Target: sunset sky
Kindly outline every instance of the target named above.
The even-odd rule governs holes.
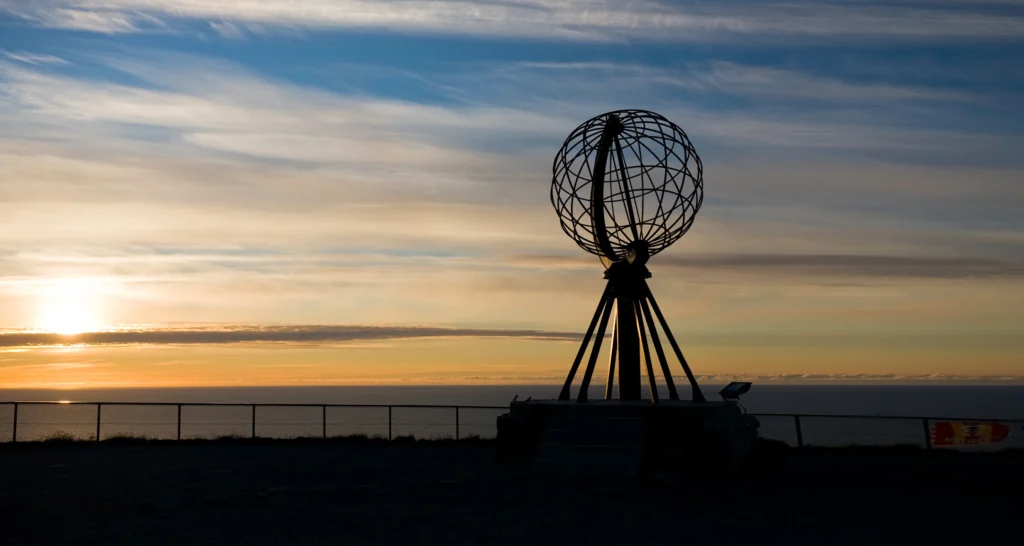
[[[564,236],[548,199],[552,158],[568,132],[592,116],[622,107],[655,110],[684,127],[704,162],[705,202],[689,234],[650,262],[653,288],[697,374],[715,383],[746,376],[758,381],[978,379],[1024,383],[1024,3],[1019,1],[679,2],[590,0],[457,1],[201,0],[0,0],[0,387],[557,382],[563,379],[603,288],[602,265]],[[65,336],[82,331],[113,330],[101,336]]]

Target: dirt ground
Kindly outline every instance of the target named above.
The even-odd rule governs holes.
[[[544,477],[495,464],[491,445],[426,444],[388,445],[159,443],[139,445],[21,445],[0,447],[0,545],[288,545],[683,544],[974,544],[1023,540],[1024,458],[1021,454],[965,455],[947,453],[787,450],[733,481],[692,469],[697,483]]]

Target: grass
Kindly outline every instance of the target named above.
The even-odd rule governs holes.
[[[115,444],[133,443],[150,441],[154,439],[147,436],[127,433],[119,433],[107,437],[102,440],[102,443]]]
[[[52,444],[56,443],[61,444],[71,443],[82,440],[70,432],[62,431],[57,431],[42,439],[42,442]],[[94,437],[90,440],[84,440],[86,441],[95,441]]]

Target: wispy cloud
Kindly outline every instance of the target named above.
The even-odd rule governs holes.
[[[39,6],[0,7],[5,8],[15,15],[23,17],[45,27],[63,28],[105,33],[120,33],[140,31],[139,22],[143,20],[151,22],[157,22],[156,18],[144,16],[138,12],[134,13],[105,9],[97,10],[62,7],[60,3],[50,3],[49,5]]]
[[[675,268],[710,272],[726,270],[760,277],[773,276],[833,277],[886,279],[913,278],[953,279],[1015,279],[1024,277],[1024,261],[1018,262],[972,257],[856,255],[828,254],[772,254],[754,253],[732,254],[698,254],[658,256],[654,261],[657,268]],[[508,258],[510,264],[530,267],[563,269],[568,268],[594,269],[594,260],[584,256],[558,255],[516,255]]]
[[[721,111],[691,94],[722,88],[743,97],[757,97],[740,83],[759,76],[775,80],[772,100],[784,91],[786,78],[835,92],[822,109],[864,90],[874,105],[915,101],[965,104],[957,94],[910,98],[920,89],[896,83],[881,89],[807,71],[709,63],[681,67],[698,82],[685,88],[663,69],[608,63],[596,68],[492,64],[465,77],[419,74],[436,90],[447,80],[454,90],[439,102],[402,100],[291,82],[222,60],[147,51],[71,58],[76,68],[0,60],[0,179],[32,181],[4,186],[0,212],[11,229],[0,233],[0,297],[4,309],[31,309],[56,278],[84,278],[112,311],[110,322],[228,322],[317,323],[390,322],[571,330],[584,321],[601,286],[600,265],[562,236],[547,198],[551,154],[574,126],[610,103],[630,103],[637,94],[691,131],[706,161],[708,201],[693,232],[653,264],[665,299],[686,302],[693,282],[703,286],[704,307],[724,315],[734,291],[785,308],[823,286],[897,284],[904,293],[924,280],[981,279],[992,286],[977,289],[990,296],[1018,278],[1024,246],[1015,205],[1023,197],[1015,169],[968,169],[950,158],[975,152],[985,161],[1012,138],[972,136],[961,130],[904,127],[873,119],[824,120],[759,111]],[[558,88],[584,89],[594,70],[619,70],[636,72],[639,92],[609,85],[605,99],[594,94],[558,98]],[[933,286],[913,296],[962,306],[995,321],[1006,314],[983,314],[983,300]],[[896,156],[890,163],[866,156],[889,148],[925,150],[928,166]],[[911,296],[902,293],[873,311],[876,316],[903,313]],[[845,309],[858,307],[870,288],[835,297]],[[103,69],[85,77],[79,63]],[[560,257],[553,261],[519,259],[539,255]],[[847,157],[822,156],[829,149],[842,150]]]
[[[955,383],[960,382],[975,383],[1015,384],[1024,382],[1024,375],[949,374],[945,373],[923,374],[873,373],[834,373],[754,374],[743,372],[731,373],[695,374],[696,379],[705,386],[727,384],[733,381],[745,381],[786,384],[813,383],[838,383],[842,384],[859,383]],[[563,376],[478,376],[456,377],[446,376],[426,379],[435,379],[469,381],[529,381],[556,382],[565,381]],[[659,383],[663,385],[662,376],[655,376]]]
[[[18,51],[6,51],[0,50],[0,54],[11,60],[34,65],[44,65],[55,64],[62,65],[68,63],[65,59],[52,55]]]
[[[999,130],[970,122],[964,114],[989,107],[1012,119],[1018,113],[1012,93],[992,96],[961,90],[909,83],[898,78],[845,78],[827,70],[818,72],[714,60],[663,65],[612,62],[525,62],[472,65],[472,69],[417,75],[416,82],[432,86],[436,92],[467,103],[487,102],[579,119],[627,105],[638,105],[658,111],[688,127],[700,127],[694,138],[702,150],[708,144],[752,153],[765,149],[763,161],[783,151],[787,159],[806,158],[805,150],[850,156],[865,156],[924,164],[936,162],[991,164],[1015,164],[1020,137],[1015,130]],[[950,127],[951,115],[964,123]]]
[[[549,65],[526,64],[497,67],[472,76],[432,76],[439,87],[459,85],[453,104],[437,105],[344,94],[264,78],[235,65],[198,58],[164,55],[158,64],[125,58],[105,59],[105,63],[147,83],[143,86],[85,79],[11,65],[0,67],[8,102],[16,108],[6,115],[29,129],[33,123],[74,124],[79,131],[114,133],[119,124],[139,125],[153,131],[169,131],[178,138],[159,142],[164,153],[170,145],[186,145],[209,152],[273,160],[346,165],[351,170],[377,169],[393,180],[407,180],[414,171],[424,187],[472,185],[472,179],[494,178],[497,173],[519,173],[527,162],[513,162],[524,152],[531,152],[541,145],[558,146],[558,137],[600,107],[611,108],[638,94],[668,116],[700,129],[701,140],[712,139],[718,145],[798,149],[813,148],[848,154],[867,153],[924,158],[939,154],[1009,161],[1020,139],[1011,135],[972,133],[941,127],[894,125],[885,110],[868,117],[863,111],[829,112],[827,120],[816,119],[813,109],[800,114],[750,110],[741,112],[700,109],[672,97],[673,89],[692,92],[725,91],[745,96],[769,96],[806,107],[806,98],[851,104],[968,100],[968,95],[896,85],[848,83],[832,77],[730,63],[714,63],[673,72],[663,68],[611,64]],[[586,83],[596,78],[623,85],[605,84],[599,93]]]
[[[260,77],[236,65],[190,57],[167,56],[162,59],[168,65],[159,69],[138,60],[110,59],[109,64],[147,82],[148,86],[135,86],[72,77],[0,64],[0,75],[6,82],[5,93],[18,109],[65,123],[130,124],[177,131],[185,142],[206,149],[270,159],[385,166],[393,169],[410,166],[466,168],[492,159],[487,152],[473,147],[474,137],[502,128],[510,138],[538,135],[565,124],[541,114],[513,108],[456,105],[445,107],[361,96],[347,96]]]
[[[753,274],[780,273],[825,276],[890,278],[917,278],[972,279],[997,278],[1012,279],[1024,277],[1024,262],[1014,262],[968,257],[934,257],[847,255],[832,254],[816,255],[754,254],[701,255],[673,256],[658,261],[660,265],[713,270],[742,270]]]
[[[6,331],[0,331],[0,347],[48,346],[57,345],[163,345],[257,343],[342,343],[397,339],[468,337],[481,338],[515,338],[558,341],[578,341],[582,336],[576,333],[533,330],[502,330],[399,326],[239,326],[235,327],[210,327],[126,329],[110,331],[85,333],[71,336],[47,333]]]
[[[489,78],[495,86],[505,86],[512,93],[521,93],[543,81],[542,91],[546,87],[560,95],[596,97],[611,90],[615,95],[631,90],[644,96],[652,91],[685,90],[767,99],[808,100],[851,104],[866,103],[920,101],[956,101],[973,100],[969,94],[932,87],[851,81],[834,76],[817,75],[800,70],[742,64],[728,61],[710,60],[669,67],[638,64],[603,62],[526,62],[506,64],[472,76],[478,79]],[[602,86],[598,90],[587,82],[602,81]]]
[[[871,383],[903,383],[932,382],[936,383],[949,382],[988,382],[1004,384],[1013,384],[1024,382],[1024,375],[949,374],[945,373],[918,374],[878,373],[839,373],[751,374],[742,372],[734,374],[725,373],[705,375],[696,375],[699,381],[715,384],[726,383],[739,380],[773,383],[835,382],[840,383],[862,382]]]
[[[880,37],[910,40],[1019,38],[1024,32],[1024,20],[1009,2],[988,2],[965,5],[948,2],[831,3],[811,2],[664,2],[645,0],[625,4],[606,0],[527,0],[518,2],[482,1],[471,3],[452,1],[423,2],[351,0],[340,2],[325,0],[186,0],[106,0],[100,3],[86,0],[52,0],[24,5],[5,6],[8,11],[40,25],[111,33],[153,28],[156,23],[170,25],[182,20],[228,21],[313,29],[346,28],[372,28],[406,32],[599,40],[618,39],[650,39],[680,41],[720,40],[739,37],[801,36],[807,38]]]
[[[218,21],[211,21],[209,26],[213,29],[222,37],[230,39],[238,40],[246,38],[247,34],[244,27],[228,21],[216,22]]]
[[[66,362],[39,364],[23,364],[0,366],[4,372],[20,371],[18,372],[56,372],[74,370],[83,370],[107,367],[111,367],[114,365],[109,362],[88,361],[86,362]]]
[[[835,77],[816,76],[799,71],[759,66],[742,65],[737,63],[716,61],[706,68],[698,68],[690,71],[685,77],[679,78],[677,85],[741,95],[809,100],[838,101],[849,103],[895,101],[944,100],[964,100],[970,97],[965,93],[920,86],[895,85],[884,83],[865,83],[845,81]]]

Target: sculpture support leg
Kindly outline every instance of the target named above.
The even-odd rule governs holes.
[[[665,334],[677,356],[692,387],[692,397],[693,401],[700,402],[706,401],[693,374],[669,328],[668,324],[661,311],[649,288],[646,292],[652,308],[657,316]]]
[[[602,342],[606,331],[608,320],[615,302],[613,298],[609,297],[600,321],[597,333],[586,370],[585,371],[577,399],[578,403],[587,401],[590,382],[594,371]]]
[[[612,327],[612,342],[608,367],[608,374],[606,382],[605,399],[612,399],[613,390],[616,365],[618,338],[618,333],[617,322],[618,318],[616,313]]]
[[[612,326],[612,340],[604,398],[612,399],[616,373],[618,373],[618,398],[622,400],[640,400],[642,392],[641,365],[641,350],[652,403],[657,403],[659,398],[650,345],[652,344],[664,377],[670,400],[679,400],[679,396],[658,331],[655,316],[680,363],[692,388],[692,400],[698,402],[706,401],[702,392],[650,289],[642,279],[611,277],[605,288],[559,396],[559,400],[568,401],[571,397],[572,384],[585,356],[591,351],[576,401],[585,402],[588,398],[590,385],[610,318],[615,312]]]
[[[652,403],[659,403],[659,396],[656,383],[650,350],[642,318],[642,310],[641,312],[639,301],[634,301],[634,313],[636,316],[636,321],[639,332],[639,337],[643,351],[648,381],[650,399]]]
[[[585,354],[598,321],[606,305],[610,305],[610,290],[611,286],[610,282],[606,287],[593,316],[592,320],[584,337],[579,350],[565,382],[559,396],[559,400],[569,400],[571,385]]]
[[[650,332],[651,342],[655,349],[669,394],[670,400],[679,400],[678,393],[669,368],[668,362],[661,343],[651,311],[645,298],[640,300],[641,311]]]
[[[618,322],[618,338],[619,396],[620,400],[641,400],[641,392],[640,342],[634,303],[632,298],[616,295]]]

